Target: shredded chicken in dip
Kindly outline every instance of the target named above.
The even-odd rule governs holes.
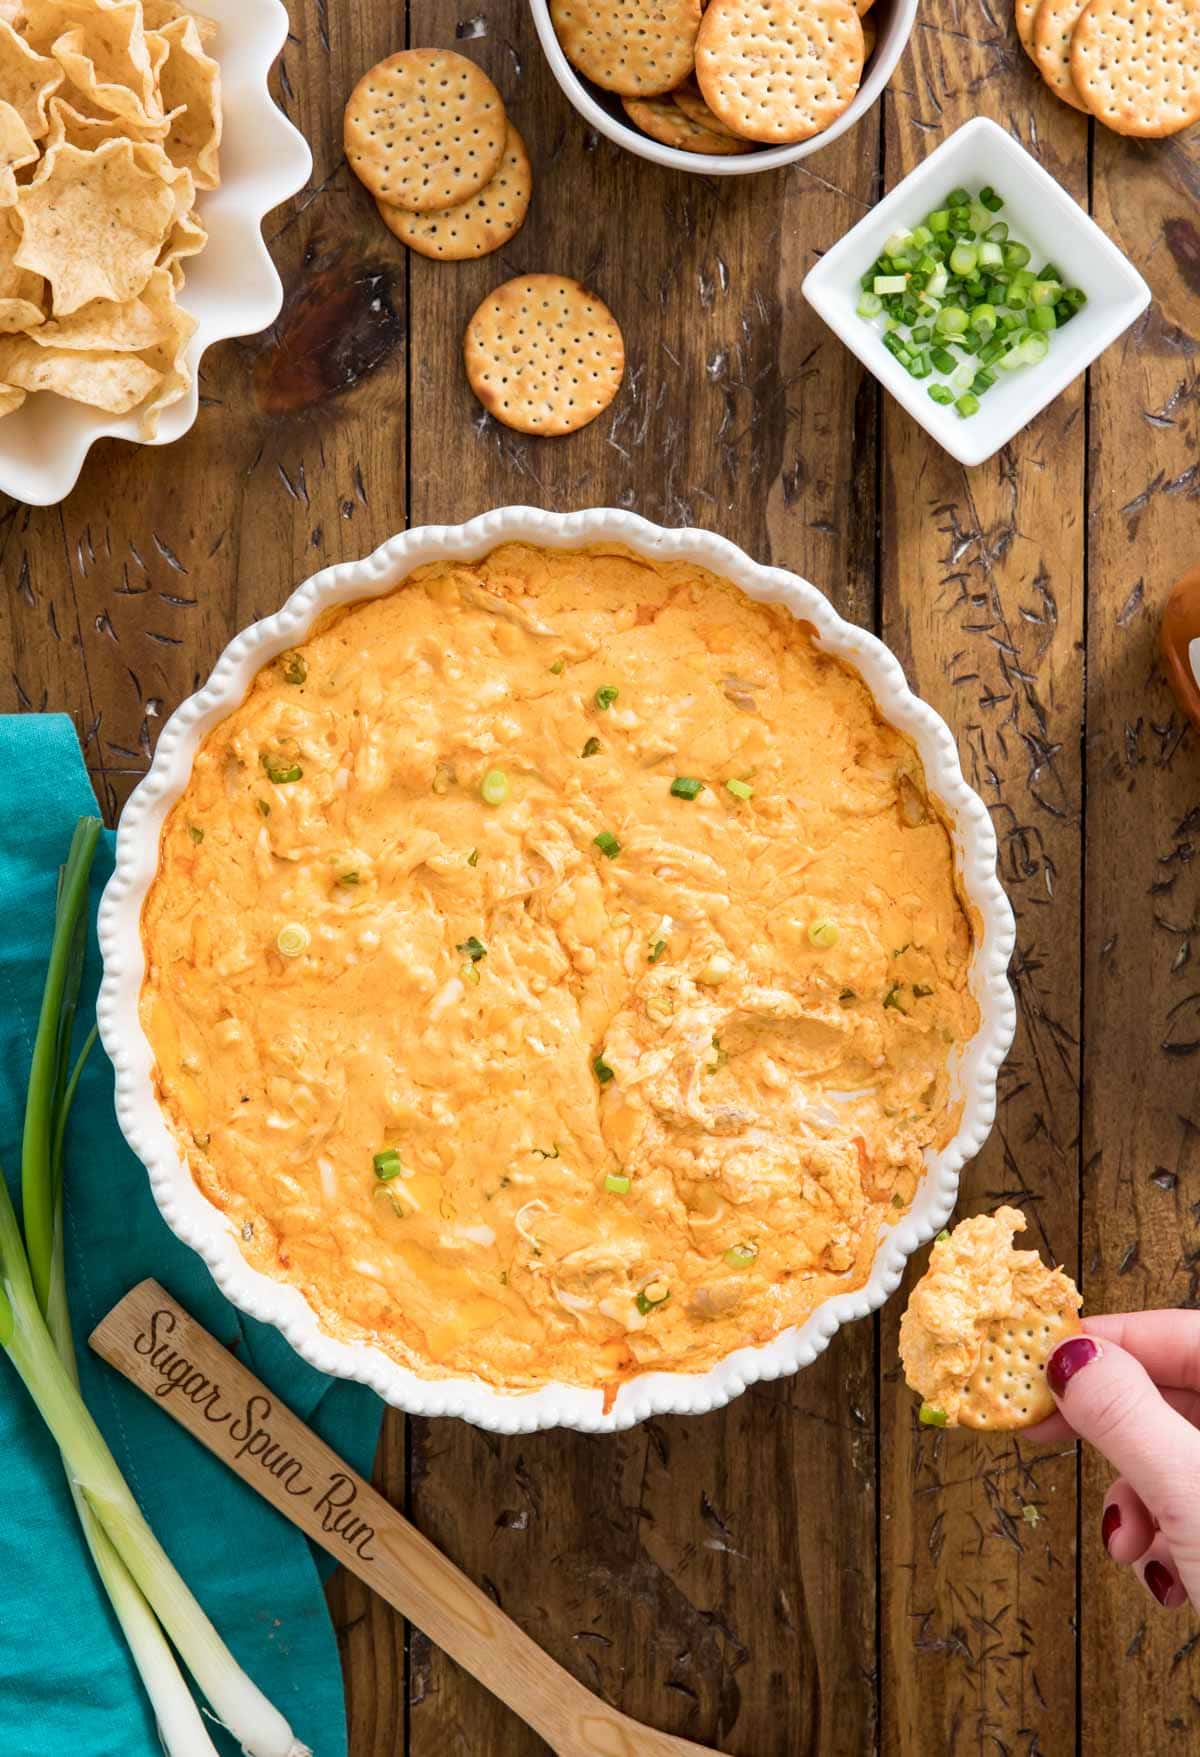
[[[254,1266],[299,1288],[332,1334],[372,1342],[423,1375],[471,1375],[514,1391],[557,1381],[608,1389],[644,1369],[695,1370],[803,1320],[820,1300],[866,1280],[881,1229],[911,1202],[927,1149],[954,1132],[948,1063],[978,1022],[968,985],[972,938],[945,823],[909,740],[881,720],[864,683],[791,616],[684,562],[654,564],[613,546],[569,553],[508,544],[477,563],[426,566],[385,597],[340,609],[258,675],[243,704],[210,733],[162,833],[160,869],[145,906],[143,1020],[155,1053],[161,1102],[200,1188],[232,1221]]]

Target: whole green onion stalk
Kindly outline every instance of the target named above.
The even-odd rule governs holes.
[[[71,1051],[86,939],[88,880],[99,832],[99,820],[80,820],[60,879],[51,952],[29,1079],[22,1153],[23,1234],[0,1171],[0,1342],[58,1444],[82,1530],[149,1697],[168,1757],[215,1757],[215,1750],[167,1640],[168,1636],[212,1708],[250,1757],[309,1757],[283,1717],[246,1677],[150,1530],[79,1392],[65,1285],[63,1241],[63,1163],[66,1122],[79,1077],[96,1035],[93,1027],[73,1063]]]

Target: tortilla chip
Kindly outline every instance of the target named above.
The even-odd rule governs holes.
[[[206,47],[217,36],[219,27],[216,21],[204,15],[188,11],[174,0],[143,0],[144,25],[147,31],[161,32],[166,26],[179,19],[190,17],[196,27],[202,43]]]
[[[19,112],[8,102],[0,100],[0,207],[13,206],[19,193],[14,171],[37,162],[39,150]]]
[[[66,350],[39,348],[28,336],[0,342],[0,381],[31,391],[44,390],[119,415],[137,407],[159,384],[163,375],[135,354],[82,353]]]
[[[150,149],[112,140],[89,153],[64,142],[46,156],[33,182],[21,189],[14,209],[23,234],[14,263],[44,276],[51,286],[53,316],[66,317],[97,297],[125,302],[144,288],[176,216],[173,188],[134,156]]]
[[[24,402],[27,393],[23,388],[7,384],[0,383],[0,419],[13,412]]]
[[[49,128],[43,147],[47,153],[64,140],[89,152],[110,139],[127,139],[160,141],[167,133],[168,119],[140,126],[113,116],[98,116],[85,113],[59,94],[48,100]]]
[[[51,51],[74,85],[97,109],[119,116],[139,126],[161,120],[163,111],[143,25],[140,0],[121,0],[117,3],[94,11],[87,22],[67,30],[54,41]]]
[[[148,440],[155,437],[161,412],[184,396],[192,383],[193,372],[187,360],[188,346],[197,327],[197,320],[177,306],[172,275],[165,269],[157,269],[151,277],[144,296],[145,302],[161,326],[162,338],[157,344],[141,353],[141,360],[161,375],[161,382],[146,404],[141,419],[142,437]]]
[[[44,319],[42,303],[45,296],[45,283],[41,276],[16,266],[14,259],[20,243],[20,229],[12,209],[0,209],[0,334],[14,333],[40,325]]]
[[[103,352],[136,352],[157,345],[165,333],[163,314],[141,297],[121,303],[105,299],[94,300],[67,317],[43,322],[30,338],[39,346],[66,351]]]
[[[174,116],[166,140],[166,151],[173,162],[191,169],[197,188],[212,189],[220,185],[218,152],[222,129],[220,74],[217,62],[204,53],[203,45],[194,21],[188,16],[165,26],[161,33],[170,50],[160,74],[161,105]]]
[[[64,70],[53,58],[45,57],[35,51],[7,20],[0,18],[0,93],[18,113],[30,136],[36,140],[47,132],[46,101],[63,82]]]
[[[182,260],[198,254],[207,243],[208,233],[192,213],[177,220],[168,237],[159,258],[159,266],[169,269],[177,291],[184,283],[184,272],[181,266]]]
[[[134,157],[138,165],[161,179],[171,192],[173,203],[173,221],[180,221],[192,212],[195,204],[195,184],[189,168],[173,163],[160,141],[139,141],[134,144]]]

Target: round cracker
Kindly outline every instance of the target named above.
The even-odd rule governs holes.
[[[1092,0],[1081,15],[1073,33],[1070,52],[1071,71],[1077,91],[1089,110],[1108,127],[1121,134],[1150,138],[1170,136],[1200,119],[1200,0]]]
[[[720,131],[701,126],[682,110],[675,101],[675,93],[665,97],[621,100],[625,112],[640,130],[661,143],[685,151],[730,156],[753,150],[752,144],[740,139],[722,127]]]
[[[1075,24],[1088,0],[1041,0],[1035,17],[1033,37],[1033,57],[1044,81],[1055,95],[1073,107],[1086,113],[1086,107],[1076,91],[1070,68],[1070,43]]]
[[[876,45],[877,33],[874,19],[864,19],[862,24],[864,41],[864,62],[868,60],[873,53]]]
[[[420,255],[443,260],[465,260],[483,256],[503,247],[516,233],[525,219],[532,193],[532,169],[524,144],[516,128],[509,122],[504,155],[495,176],[465,203],[417,214],[377,200],[376,205],[381,218],[395,236]]]
[[[981,1430],[1010,1430],[1033,1425],[1054,1413],[1056,1406],[1046,1380],[1045,1367],[1049,1356],[1061,1342],[1082,1332],[1076,1312],[1034,1312],[1021,1317],[998,1320],[987,1332],[980,1361],[957,1412],[958,1425]]]
[[[775,144],[805,140],[823,131],[846,109],[859,87],[864,57],[863,31],[853,0],[811,0],[801,9],[791,0],[712,0],[703,18],[696,45],[696,74],[700,89],[714,114],[742,137]]]
[[[607,307],[577,281],[548,273],[515,278],[501,285],[482,302],[468,324],[464,340],[464,356],[468,380],[477,398],[499,421],[518,431],[540,435],[562,435],[589,423],[611,403],[623,378],[625,358],[622,334]]]
[[[344,118],[344,146],[352,170],[377,199],[421,213],[468,201],[493,177],[503,156],[506,132],[504,105],[496,88],[476,64],[452,51],[421,49],[398,52],[377,64],[362,77],[347,102]]]
[[[697,126],[711,133],[722,134],[734,140],[742,140],[734,131],[711,111],[693,78],[671,93],[672,100]]]
[[[1023,47],[1030,58],[1036,62],[1034,47],[1034,31],[1036,18],[1041,0],[1014,0],[1014,16],[1017,33]]]
[[[700,0],[551,0],[550,10],[553,25],[564,52],[573,66],[600,87],[623,96],[642,97],[665,94],[681,83],[692,71],[696,39],[701,20]]]

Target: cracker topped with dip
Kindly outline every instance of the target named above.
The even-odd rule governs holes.
[[[696,1371],[804,1320],[823,1299],[867,1282],[881,1234],[911,1203],[931,1150],[950,1140],[959,1121],[951,1065],[980,1016],[970,987],[974,937],[947,824],[911,740],[882,718],[864,681],[783,606],[758,602],[692,562],[648,560],[614,544],[567,552],[510,542],[477,561],[428,564],[382,597],[339,607],[261,670],[240,704],[209,732],[162,832],[159,869],[145,903],[142,1011],[163,1110],[199,1187],[226,1216],[253,1266],[300,1289],[331,1335],[372,1343],[424,1376],[469,1375],[512,1392],[557,1383],[614,1390],[647,1369]]]
[[[1062,1269],[1047,1266],[1036,1251],[1014,1250],[1014,1235],[1027,1227],[1021,1211],[1005,1206],[996,1213],[967,1219],[934,1242],[928,1270],[913,1290],[900,1327],[900,1352],[907,1383],[923,1397],[919,1419],[930,1426],[964,1426],[980,1429],[1014,1429],[1033,1425],[1053,1413],[1055,1406],[1045,1378],[1045,1362],[1058,1343],[1079,1332],[1080,1293]]]

